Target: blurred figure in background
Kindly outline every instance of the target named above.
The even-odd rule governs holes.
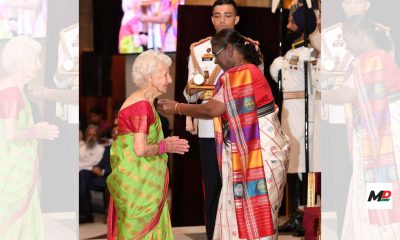
[[[141,15],[141,1],[133,0],[122,0],[122,8],[124,12],[123,17],[121,21],[121,25],[119,35],[119,53],[123,54],[124,53],[141,53],[143,50],[144,41],[140,39],[140,34],[141,24],[139,20],[139,16]]]
[[[89,125],[85,132],[84,138],[85,144],[80,146],[79,153],[79,223],[93,222],[94,220],[92,214],[91,199],[90,190],[93,190],[92,184],[94,179],[99,172],[96,166],[99,164],[103,156],[105,150],[103,146],[98,143],[100,133],[98,127],[94,125]]]
[[[110,126],[110,123],[107,121],[103,119],[103,114],[101,108],[97,106],[90,108],[89,117],[89,124],[95,125],[99,128],[100,134],[100,136],[98,137],[102,138],[106,136],[107,134],[107,130]]]
[[[178,11],[178,4],[184,3],[182,0],[162,0],[160,1],[143,1],[144,7],[143,5],[144,12],[139,18],[143,25],[143,29],[147,29],[147,48],[159,49],[164,52],[176,52],[177,23]]]

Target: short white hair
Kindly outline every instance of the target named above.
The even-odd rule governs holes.
[[[169,67],[171,66],[172,62],[171,58],[164,54],[158,51],[152,50],[147,50],[139,55],[135,60],[132,67],[132,75],[133,83],[140,88],[146,83],[146,78],[160,70],[161,64],[163,64]]]
[[[25,36],[17,36],[8,41],[5,45],[2,54],[2,61],[3,69],[7,71],[7,72],[11,72],[19,70],[18,66],[25,63],[23,60],[33,56],[40,53],[42,48],[40,44],[32,38]]]

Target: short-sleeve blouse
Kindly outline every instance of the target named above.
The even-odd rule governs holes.
[[[146,100],[141,100],[135,103],[134,103],[123,109],[121,109],[118,115],[118,130],[119,134],[134,133],[144,133],[149,134],[149,129],[151,124],[155,123],[155,117],[153,109],[149,102]]]

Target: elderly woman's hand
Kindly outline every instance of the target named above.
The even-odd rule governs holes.
[[[177,103],[176,101],[167,99],[161,99],[157,101],[157,110],[164,114],[168,115],[172,115],[176,113],[177,113],[175,107]]]
[[[47,122],[37,122],[33,127],[35,135],[36,138],[40,139],[53,140],[59,137],[59,131],[58,126],[51,124],[50,124]]]
[[[189,147],[190,147],[187,140],[185,139],[180,139],[180,138],[176,136],[171,136],[173,137],[168,137],[165,139],[164,140],[166,144],[166,152],[171,153],[184,154],[184,153],[189,151]]]

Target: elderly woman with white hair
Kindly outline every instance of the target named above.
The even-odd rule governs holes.
[[[179,138],[175,136],[164,138],[159,116],[155,110],[153,103],[156,97],[167,92],[167,87],[172,81],[168,71],[172,60],[167,56],[157,51],[149,50],[139,55],[134,62],[132,70],[133,81],[139,88],[129,96],[123,104],[118,115],[118,131],[119,135],[111,147],[111,161],[112,171],[107,180],[108,185],[111,195],[108,220],[108,239],[173,239],[173,236],[166,199],[168,188],[169,176],[167,167],[168,153],[174,153],[183,154],[188,151],[189,147],[187,140]]]
[[[38,153],[38,139],[55,139],[58,135],[58,127],[45,122],[34,123],[30,104],[25,95],[23,89],[26,84],[36,78],[41,67],[39,60],[39,54],[41,50],[40,44],[29,37],[20,36],[10,40],[6,43],[2,52],[2,67],[6,75],[0,79],[0,147],[1,151],[0,158],[0,201],[0,239],[44,239],[43,222],[41,216],[40,203],[37,189],[39,164]]]

